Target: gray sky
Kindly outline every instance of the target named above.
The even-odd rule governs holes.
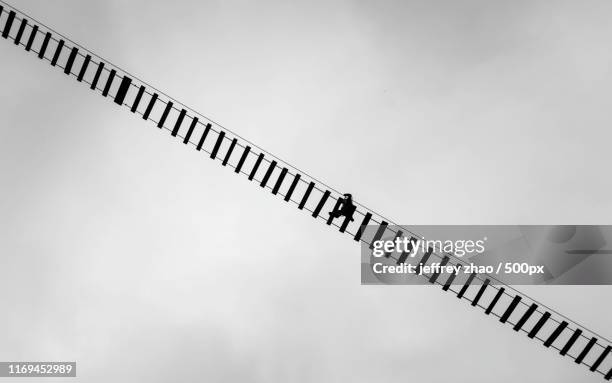
[[[0,43],[2,116],[0,128],[0,299],[6,309],[0,319],[0,360],[76,360],[81,381],[166,381],[177,376],[183,380],[312,382],[316,381],[393,382],[410,379],[439,382],[470,376],[473,381],[600,381],[593,374],[432,288],[412,286],[359,286],[359,246],[183,145],[8,43]],[[612,184],[604,166],[610,163],[610,116],[612,4],[608,2],[493,2],[489,1],[379,2],[93,1],[20,1],[16,5],[64,34],[336,188],[352,192],[356,199],[403,224],[610,224]],[[612,297],[609,287],[532,287],[522,289],[573,319],[609,337],[610,311],[601,304]]]

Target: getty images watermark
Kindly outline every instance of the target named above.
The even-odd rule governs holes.
[[[507,284],[521,285],[534,284],[558,284],[591,285],[612,284],[612,226],[441,226],[410,226],[410,232],[400,226],[389,226],[384,233],[379,233],[379,226],[368,226],[364,231],[361,255],[362,284],[428,284],[431,276],[436,275],[453,284],[461,284],[474,273],[491,275],[494,284],[497,280]]]

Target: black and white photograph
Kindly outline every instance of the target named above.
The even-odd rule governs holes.
[[[184,0],[0,0],[0,382],[218,382],[341,383],[450,382],[604,382],[612,379],[612,129],[612,1],[359,0],[306,1]]]

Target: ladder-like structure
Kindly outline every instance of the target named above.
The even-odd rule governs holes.
[[[169,96],[34,19],[10,5],[0,0],[0,29],[3,39],[61,70],[69,78],[74,79],[146,121],[153,123],[158,129],[167,130],[173,138],[219,162],[223,166],[231,168],[237,175],[244,176],[298,209],[309,213],[314,218],[336,228],[356,241],[369,245],[382,238],[410,235],[421,238],[408,229],[398,226],[385,217],[359,204],[353,214],[354,222],[348,217],[338,220],[328,214],[343,199],[342,194]],[[454,294],[474,307],[506,324],[518,333],[524,333],[530,338],[600,375],[606,380],[612,379],[611,342],[525,295],[487,275],[473,274],[460,281],[453,274],[442,279],[440,274],[423,275],[431,284],[442,286],[442,290]],[[465,261],[450,254],[438,254],[429,250],[418,263],[461,264]],[[374,230],[364,230],[369,224]],[[395,262],[405,262],[401,256]]]

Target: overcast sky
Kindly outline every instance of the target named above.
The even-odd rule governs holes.
[[[318,382],[323,381],[379,382],[472,380],[586,382],[602,379],[453,298],[426,286],[361,286],[359,245],[177,141],[6,41],[0,43],[0,112],[0,300],[4,307],[0,322],[0,360],[77,360],[79,380],[128,382],[177,380]],[[404,224],[610,224],[612,183],[609,175],[612,71],[612,3],[605,1],[562,2],[428,1],[278,1],[44,1],[22,0],[14,4],[53,28],[341,191],[351,192],[356,200]],[[520,289],[603,335],[610,336],[610,311],[602,305],[612,299],[609,287],[532,287]]]

